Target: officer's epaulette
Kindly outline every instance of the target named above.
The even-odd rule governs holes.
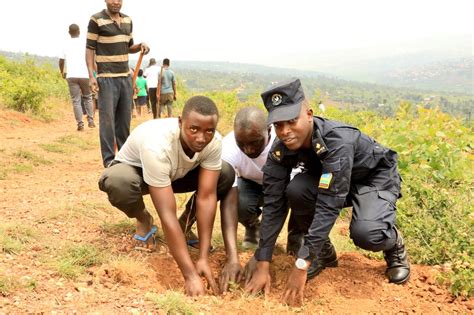
[[[318,128],[315,125],[315,129],[313,133],[312,146],[315,152],[320,159],[323,159],[328,152],[328,148],[324,141]]]
[[[282,161],[283,157],[285,156],[297,154],[297,152],[292,151],[287,148],[279,139],[276,139],[273,144],[271,149],[270,150],[270,154],[273,159],[278,162]]]

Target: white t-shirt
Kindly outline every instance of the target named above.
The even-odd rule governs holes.
[[[190,171],[199,166],[209,170],[221,170],[222,137],[217,131],[211,141],[201,152],[195,153],[193,157],[189,158],[185,153],[180,142],[179,137],[180,131],[177,118],[169,118],[165,119],[153,120],[142,123],[133,130],[115,158],[117,161],[142,168],[144,180],[148,185],[155,187],[165,187],[171,185],[172,181],[176,180],[183,177]]]
[[[148,88],[157,88],[158,84],[158,77],[160,72],[160,68],[159,66],[155,64],[147,68],[144,72],[144,76],[146,79]]]
[[[79,37],[75,38],[71,38],[70,37],[63,50],[61,58],[65,59],[65,63],[67,78],[89,78],[85,57],[86,43],[84,39]]]
[[[236,173],[236,178],[233,187],[237,187],[237,177],[240,177],[251,180],[261,185],[263,181],[263,173],[262,169],[266,162],[268,153],[276,137],[273,126],[271,128],[270,138],[267,145],[260,155],[253,159],[249,158],[245,153],[240,150],[236,143],[235,136],[233,131],[226,135],[222,141],[222,159],[232,165]]]

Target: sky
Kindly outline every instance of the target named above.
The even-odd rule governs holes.
[[[472,36],[474,29],[473,16],[474,0],[402,0],[392,1],[370,0],[237,0],[123,0],[122,12],[130,16],[134,22],[134,42],[146,42],[151,48],[150,57],[186,60],[220,61],[269,64],[279,56],[293,55],[351,49],[364,47],[390,45],[409,40],[421,41],[426,37],[468,34]],[[82,35],[86,35],[88,22],[91,15],[105,8],[105,0],[24,0],[20,1],[2,0],[0,4],[2,15],[0,22],[1,37],[0,50],[22,52],[50,56],[60,56],[64,44],[68,36],[68,24],[75,23],[81,27]]]

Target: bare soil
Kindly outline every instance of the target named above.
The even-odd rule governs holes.
[[[98,144],[98,128],[77,132],[70,108],[59,111],[60,119],[49,124],[12,111],[0,110],[0,164],[3,174],[0,181],[0,226],[16,226],[21,233],[31,231],[32,236],[25,240],[22,249],[11,254],[0,250],[0,313],[41,313],[46,312],[73,313],[127,313],[138,312],[165,313],[171,309],[169,305],[157,303],[153,296],[163,297],[173,291],[183,292],[183,278],[165,246],[161,246],[157,252],[149,253],[131,250],[131,227],[113,230],[105,228],[118,225],[127,217],[108,204],[106,195],[98,190],[97,181],[103,169]],[[240,287],[233,287],[230,293],[217,297],[208,295],[194,300],[181,296],[179,304],[188,305],[195,313],[245,313],[258,314],[281,313],[345,313],[396,314],[421,313],[426,314],[473,313],[474,300],[457,299],[435,281],[439,268],[412,264],[412,277],[406,285],[390,285],[384,277],[385,262],[371,259],[358,252],[338,252],[340,267],[327,269],[307,284],[303,307],[291,308],[280,303],[287,272],[293,264],[293,259],[280,251],[274,256],[272,292],[267,296],[246,296]],[[90,244],[109,257],[71,279],[59,273],[56,263],[67,248]],[[225,253],[220,236],[214,236],[215,253],[211,254],[212,265],[216,278],[225,260]],[[67,146],[66,152],[54,152],[46,146],[60,143]],[[250,259],[253,251],[240,251],[242,266]],[[78,147],[63,140],[72,138],[81,143]],[[26,157],[18,152],[29,152],[37,158]],[[135,119],[134,124],[150,117]]]

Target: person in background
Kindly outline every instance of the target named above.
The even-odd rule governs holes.
[[[94,113],[92,107],[92,94],[89,85],[89,77],[87,72],[87,68],[85,60],[85,52],[83,48],[84,41],[80,39],[80,27],[76,24],[71,24],[69,27],[69,32],[70,38],[63,51],[62,56],[59,60],[59,68],[63,78],[67,80],[70,94],[72,101],[73,109],[78,131],[83,131],[84,129],[83,115],[87,115],[88,125],[89,128],[95,128],[94,117]]]
[[[86,58],[89,75],[89,82],[92,92],[98,93],[99,113],[100,122],[99,129],[101,153],[104,167],[108,167],[115,157],[115,146],[119,150],[125,142],[130,133],[131,112],[133,104],[133,98],[132,78],[129,74],[128,54],[140,52],[146,54],[150,51],[146,43],[135,44],[132,37],[133,25],[130,17],[120,12],[122,5],[122,0],[105,0],[106,8],[92,16],[89,21],[86,48]],[[93,75],[97,63],[97,80]]]
[[[143,71],[141,68],[138,72],[138,75],[136,81],[137,96],[136,103],[136,108],[137,114],[140,118],[142,115],[142,113],[146,113],[146,109],[147,87],[147,82],[145,78],[143,76]]]
[[[160,86],[161,90],[158,98],[159,100],[159,107],[157,115],[158,119],[161,117],[161,113],[166,107],[167,111],[167,117],[172,117],[172,107],[173,101],[176,101],[177,97],[176,79],[174,73],[170,68],[170,60],[166,57],[163,61],[163,70],[161,75],[159,78],[158,86]]]
[[[151,110],[153,114],[153,118],[156,119],[157,117],[157,95],[158,77],[160,73],[160,67],[156,63],[155,58],[151,58],[149,62],[149,66],[145,69],[144,74],[145,79],[146,77],[147,84],[148,94]]]

